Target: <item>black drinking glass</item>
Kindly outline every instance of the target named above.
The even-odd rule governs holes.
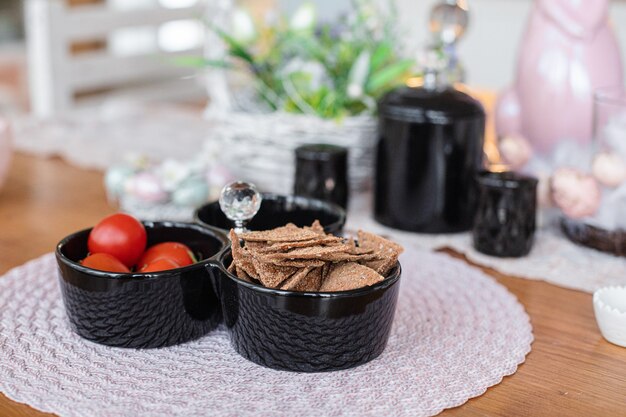
[[[345,147],[325,144],[300,145],[295,151],[296,161],[294,188],[294,194],[334,203],[344,208],[347,208],[348,196],[347,161],[348,151]]]
[[[520,257],[529,253],[532,247],[536,225],[536,211],[537,201],[536,194],[537,178],[527,176],[512,172],[489,172],[485,171],[479,173],[477,177],[478,193],[478,205],[473,228],[473,236],[474,246],[478,251],[489,255],[501,257]]]

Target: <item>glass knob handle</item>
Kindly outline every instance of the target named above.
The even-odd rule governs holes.
[[[222,190],[219,199],[220,208],[229,220],[233,221],[235,232],[238,234],[245,232],[247,223],[256,215],[260,208],[262,197],[254,184],[241,181],[237,181],[226,185]]]

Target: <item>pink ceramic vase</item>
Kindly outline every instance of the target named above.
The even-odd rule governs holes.
[[[622,64],[616,39],[610,27],[608,16],[609,0],[536,0],[531,12],[519,55],[515,83],[501,94],[496,110],[496,126],[499,135],[520,134],[529,139],[536,152],[545,154],[550,151],[562,140],[571,140],[587,144],[592,138],[592,125],[593,91],[599,87],[623,85]]]
[[[11,160],[12,153],[11,134],[10,126],[7,120],[0,117],[0,188],[4,183],[8,173]]]

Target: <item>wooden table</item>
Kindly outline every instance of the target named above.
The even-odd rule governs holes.
[[[626,416],[626,349],[611,345],[602,338],[596,326],[592,308],[592,298],[589,294],[560,288],[546,283],[515,278],[486,270],[520,299],[531,317],[535,338],[531,351],[526,361],[513,376],[504,378],[501,384],[491,388],[482,396],[468,401],[465,405],[443,412],[448,416]],[[17,154],[14,160],[8,181],[0,193],[0,273],[50,251],[61,237],[76,230],[90,226],[112,211],[105,198],[101,173],[76,169],[59,160],[44,159]],[[44,414],[25,405],[16,403],[0,394],[0,417],[39,416]]]

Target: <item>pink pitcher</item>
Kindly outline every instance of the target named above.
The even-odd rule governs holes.
[[[512,87],[501,93],[496,110],[496,127],[499,135],[519,133],[525,136],[532,144],[537,153],[548,153],[561,140],[571,140],[587,144],[592,138],[592,113],[593,91],[598,87],[623,85],[622,65],[617,42],[608,20],[609,0],[536,0],[532,10],[519,55],[515,82]]]

